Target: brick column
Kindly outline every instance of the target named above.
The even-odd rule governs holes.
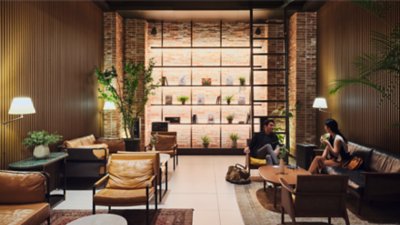
[[[317,54],[317,13],[309,13],[299,12],[290,17],[289,34],[289,106],[296,106],[296,110],[293,117],[290,122],[291,128],[291,146],[295,147],[296,143],[316,143],[316,110],[312,108],[313,101],[316,96],[316,82],[317,72],[316,74],[317,64],[316,60]]]
[[[123,73],[123,19],[118,13],[114,12],[108,12],[103,14],[104,24],[104,69],[110,69],[113,65],[116,69],[118,74],[118,80],[120,81],[122,77]],[[104,112],[103,117],[103,127],[104,131],[103,135],[106,137],[120,137],[121,135],[122,123],[121,125],[122,120],[121,116],[118,110],[113,111],[108,111]]]

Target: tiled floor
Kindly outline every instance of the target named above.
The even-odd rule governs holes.
[[[162,208],[194,208],[194,225],[243,225],[243,221],[237,204],[234,189],[234,185],[225,181],[225,176],[228,166],[237,163],[244,163],[244,156],[179,156],[179,164],[174,172],[172,172],[172,159],[170,159],[169,164],[170,177],[169,182],[169,191],[164,197],[162,202],[159,206]],[[66,200],[57,206],[56,209],[91,209],[92,193],[90,190],[84,191],[72,191],[67,191]]]

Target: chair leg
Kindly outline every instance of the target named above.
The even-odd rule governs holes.
[[[361,216],[361,211],[362,205],[363,201],[362,203],[362,199],[363,198],[359,197],[358,204],[357,214],[360,216]]]
[[[284,209],[285,208],[281,207],[281,224],[284,224]]]
[[[93,201],[92,210],[92,214],[96,214],[96,211],[94,202]]]
[[[176,152],[176,164],[178,165],[179,164],[178,155]]]
[[[173,170],[175,170],[176,164],[176,155],[174,155],[173,158]]]
[[[50,225],[51,224],[50,221],[50,215],[47,219],[47,224]]]
[[[328,224],[331,225],[331,217],[328,217]]]
[[[109,214],[111,210],[111,206],[108,206],[108,212]]]
[[[350,225],[350,223],[347,211],[345,208],[344,217],[344,218],[346,225]]]

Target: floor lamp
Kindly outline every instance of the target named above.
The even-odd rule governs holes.
[[[108,112],[110,119],[110,133],[111,133],[109,137],[107,138],[112,138],[113,132],[113,123],[112,116],[113,118],[112,111],[116,110],[116,106],[115,106],[114,102],[107,101],[104,103],[103,110],[105,112],[109,111]]]

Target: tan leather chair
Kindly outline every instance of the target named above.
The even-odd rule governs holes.
[[[97,205],[108,206],[110,211],[112,206],[123,206],[146,205],[146,219],[148,224],[149,208],[150,199],[154,198],[155,209],[157,210],[158,205],[157,196],[157,184],[160,162],[158,153],[151,154],[147,153],[141,154],[134,153],[136,154],[112,154],[109,159],[107,166],[108,173],[102,178],[94,184],[93,191],[93,214],[95,214],[95,206]],[[105,184],[105,188],[97,192],[96,189]]]
[[[296,189],[294,189],[287,183],[285,179],[280,178],[280,182],[282,186],[281,199],[281,223],[284,224],[284,214],[285,212],[289,214],[294,225],[296,223],[295,217],[328,217],[328,223],[331,224],[331,217],[340,217],[344,218],[346,225],[350,224],[346,208],[346,193],[348,178],[347,176],[337,175],[298,175],[297,180]]]
[[[35,225],[40,224],[47,220],[47,223],[50,224],[50,206],[48,202],[48,178],[45,174],[38,172],[27,172],[5,171],[0,171],[0,225],[7,225],[11,224],[18,225]]]
[[[178,165],[178,156],[177,147],[178,149],[177,140],[177,132],[165,132],[157,131],[159,132],[151,132],[151,135],[155,135],[157,133],[158,141],[155,146],[156,151],[158,151],[161,153],[165,153],[170,155],[173,159],[173,169],[175,170],[176,165]]]

